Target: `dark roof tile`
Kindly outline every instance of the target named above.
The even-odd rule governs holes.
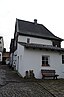
[[[60,51],[64,52],[64,48],[54,47],[51,45],[46,45],[38,44],[30,43],[18,42],[19,44],[26,47],[27,48],[37,48],[41,49],[48,50]]]
[[[61,41],[64,40],[60,38],[51,33],[44,25],[40,24],[37,23],[36,26],[34,22],[31,22],[22,20],[16,19],[16,26],[17,24],[16,28],[17,26],[16,31],[20,33],[19,34],[27,35],[36,37],[45,38],[53,39]]]

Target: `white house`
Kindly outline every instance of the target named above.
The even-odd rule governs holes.
[[[16,19],[15,31],[14,36],[14,48],[13,46],[14,50],[13,61],[13,65],[17,66],[16,67],[16,69],[23,77],[25,76],[25,72],[31,70],[33,70],[34,73],[36,78],[40,78],[38,79],[42,78],[41,71],[41,69],[51,69],[56,71],[56,72],[59,76],[59,78],[64,78],[64,49],[62,48],[61,47],[61,42],[64,40],[60,38],[51,33],[46,27],[41,24],[38,24],[36,19],[35,18],[34,22],[30,22],[22,20]]]
[[[0,36],[0,63],[2,63],[2,55],[4,47],[4,43],[3,38],[4,37]]]

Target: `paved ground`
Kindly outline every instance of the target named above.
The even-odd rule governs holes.
[[[13,71],[10,69],[5,65],[0,65],[0,97],[64,97],[64,80],[63,79],[59,80],[61,79],[57,80],[32,80],[34,81],[30,80],[22,79],[23,78],[19,77],[15,71]]]

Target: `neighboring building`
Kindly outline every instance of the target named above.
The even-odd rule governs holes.
[[[9,64],[10,54],[10,52],[4,52],[2,55],[3,60],[2,64]]]
[[[4,44],[3,37],[0,37],[0,52],[3,52],[4,46]]]
[[[2,55],[4,47],[4,43],[3,38],[4,37],[0,36],[0,63],[2,63]]]
[[[0,52],[0,65],[2,62],[2,52]]]
[[[34,22],[30,22],[22,20],[16,19],[15,31],[14,36],[14,45],[9,47],[11,48],[9,49],[14,50],[10,53],[13,53],[13,62],[16,67],[15,67],[18,72],[24,77],[26,72],[26,71],[33,70],[34,73],[36,78],[42,78],[41,71],[41,69],[51,69],[55,70],[58,75],[59,73],[59,78],[64,78],[64,49],[62,48],[61,47],[61,42],[64,40],[60,38],[51,33],[46,27],[41,24],[38,24],[36,19],[35,18]],[[12,41],[11,43],[13,43]]]
[[[10,48],[10,66],[14,67],[13,66],[14,62],[13,64],[14,61],[13,61],[14,49],[14,39],[11,39]]]

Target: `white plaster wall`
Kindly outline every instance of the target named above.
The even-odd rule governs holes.
[[[13,58],[13,66],[17,67],[17,49],[14,53]],[[16,69],[17,71],[17,68]]]
[[[24,46],[22,46],[19,44],[17,44],[18,48],[17,47],[17,51],[16,64],[16,71],[17,69],[20,74],[20,70],[22,71],[24,70],[22,68],[20,69],[21,64],[22,65],[24,64],[22,63],[23,61],[24,50]]]
[[[1,44],[0,42],[0,51],[3,52],[4,46],[4,42],[2,37],[0,40]]]
[[[41,73],[41,69],[52,69],[56,70],[56,73],[59,74],[60,79],[61,78],[64,78],[64,76],[62,72],[62,66],[61,58],[61,54],[57,52],[51,51],[45,51],[41,50],[31,49],[27,48],[29,49],[24,49],[24,47],[20,45],[19,46],[18,50],[19,62],[19,69],[18,70],[20,74],[24,77],[25,75],[25,71],[30,70],[34,70],[35,77],[38,78],[42,78]],[[47,67],[43,67],[42,64],[42,55],[45,55],[50,56],[50,68],[49,66]],[[64,64],[63,66],[64,69],[64,67]]]
[[[12,52],[10,55],[10,65],[12,65]]]
[[[62,64],[62,56],[61,56],[61,61],[60,62],[61,62],[61,78],[64,78],[64,64]],[[64,53],[63,54],[64,55]],[[62,55],[62,54],[61,55]]]
[[[47,45],[52,45],[52,41],[50,40],[43,39],[30,37],[24,36],[19,36],[18,38],[18,42],[26,42],[27,44],[27,38],[30,38],[30,43],[34,43]]]
[[[0,58],[0,62],[2,62],[2,52],[0,52],[0,56],[1,54]]]

